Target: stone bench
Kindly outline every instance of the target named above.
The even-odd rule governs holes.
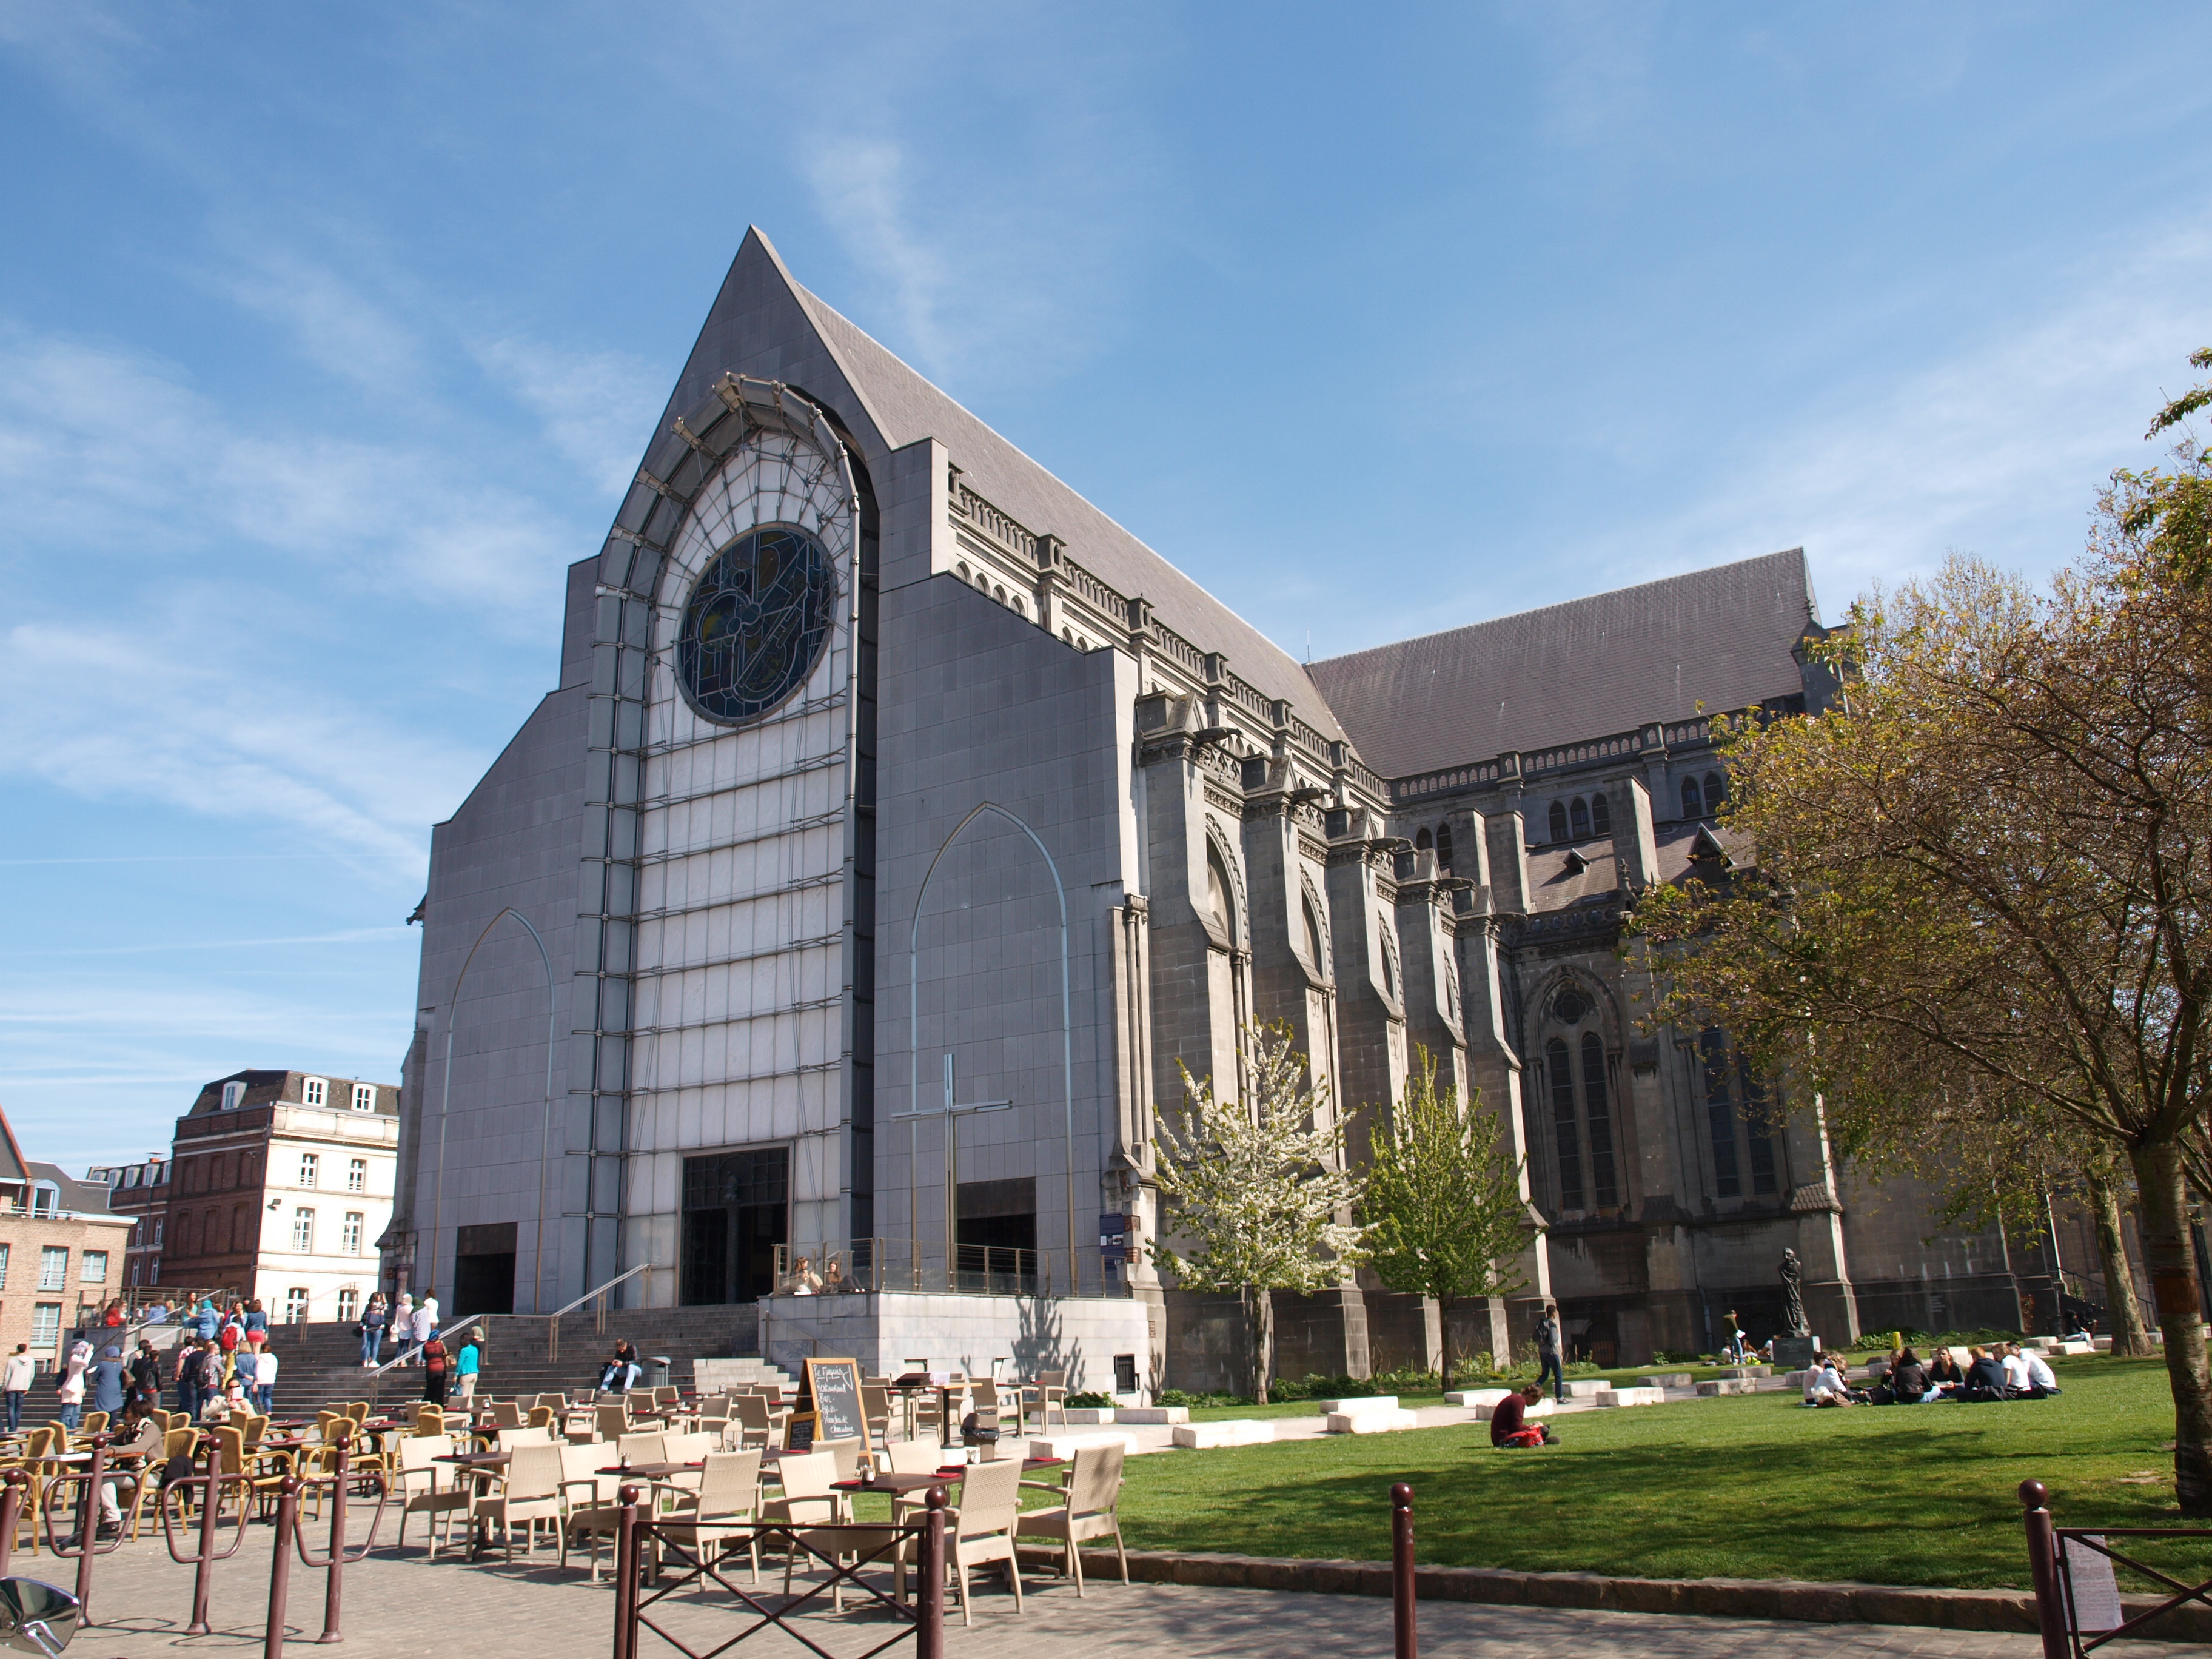
[[[1764,1364],[1747,1364],[1721,1368],[1720,1376],[1724,1379],[1762,1378],[1772,1375],[1772,1367]]]
[[[1592,1399],[1601,1391],[1609,1390],[1613,1385],[1603,1379],[1579,1378],[1567,1380],[1565,1384],[1565,1391],[1571,1399]]]
[[[1113,1407],[1070,1407],[1066,1410],[1063,1420],[1066,1426],[1111,1425],[1116,1421],[1117,1409]],[[1055,1406],[1054,1414],[1059,1415],[1059,1408]]]
[[[1525,1403],[1524,1417],[1532,1418],[1553,1414],[1559,1409],[1554,1400],[1547,1395],[1534,1402]],[[1476,1421],[1489,1421],[1495,1413],[1496,1403],[1476,1405],[1473,1409]]]
[[[1444,1396],[1446,1404],[1462,1408],[1479,1408],[1493,1406],[1515,1391],[1504,1389],[1486,1389],[1447,1392]]]
[[[1274,1423],[1265,1419],[1234,1419],[1176,1425],[1171,1431],[1172,1443],[1176,1448],[1202,1449],[1268,1443],[1275,1440]]]
[[[1178,1425],[1189,1423],[1189,1408],[1185,1407],[1121,1407],[1113,1416],[1115,1421],[1121,1425]]]
[[[1595,1395],[1596,1405],[1601,1407],[1621,1407],[1663,1404],[1665,1401],[1665,1389],[1656,1387],[1607,1388]]]
[[[1691,1372],[1667,1372],[1647,1376],[1639,1379],[1639,1385],[1645,1388],[1668,1389],[1686,1389],[1692,1386],[1695,1379]]]
[[[1409,1430],[1418,1426],[1418,1416],[1414,1411],[1396,1408],[1394,1404],[1391,1409],[1330,1413],[1325,1419],[1325,1431],[1333,1434],[1361,1435]]]
[[[1031,1437],[1030,1456],[1043,1460],[1063,1461],[1072,1459],[1075,1450],[1081,1447],[1117,1444],[1122,1445],[1127,1455],[1138,1455],[1141,1449],[1136,1437],[1113,1433],[1091,1433]]]
[[[1365,1412],[1392,1412],[1399,1408],[1398,1396],[1366,1396],[1336,1400],[1326,1400],[1315,1402],[1320,1415],[1352,1414]]]
[[[1694,1386],[1698,1397],[1709,1397],[1752,1394],[1757,1391],[1757,1379],[1745,1377],[1723,1377],[1698,1382]]]

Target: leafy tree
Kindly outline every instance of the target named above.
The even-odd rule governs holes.
[[[2212,1386],[2188,1224],[2188,1186],[2203,1180],[2212,1040],[2212,592],[2188,580],[2108,497],[2088,557],[2039,595],[1991,567],[1954,556],[1935,579],[1854,608],[1844,705],[1815,718],[1747,724],[1731,742],[1732,827],[1747,833],[1756,863],[1651,891],[1636,914],[1666,981],[1655,1012],[1662,1019],[1721,1023],[1773,1070],[1794,1069],[1818,1090],[1846,1148],[1905,1152],[1948,1133],[1964,1148],[2057,1125],[2127,1162],[2140,1197],[2142,1231],[2176,1413],[2175,1490],[2185,1513],[2212,1515]]]
[[[1273,1290],[1310,1294],[1337,1283],[1361,1255],[1364,1228],[1341,1221],[1358,1200],[1358,1179],[1343,1166],[1341,1136],[1329,1109],[1328,1090],[1311,1084],[1304,1055],[1295,1052],[1287,1024],[1243,1034],[1249,1099],[1218,1099],[1212,1078],[1197,1083],[1178,1060],[1184,1089],[1179,1109],[1158,1112],[1158,1180],[1175,1228],[1195,1243],[1187,1253],[1161,1245],[1157,1258],[1185,1287],[1237,1292],[1246,1316],[1252,1364],[1252,1398],[1266,1404],[1274,1360]]]
[[[1423,1047],[1401,1099],[1381,1122],[1371,1122],[1361,1213],[1369,1224],[1370,1265],[1388,1289],[1434,1297],[1442,1316],[1441,1374],[1445,1389],[1453,1387],[1452,1313],[1462,1301],[1510,1295],[1528,1283],[1513,1264],[1538,1224],[1521,1189],[1522,1166],[1500,1143],[1494,1121],[1479,1109],[1480,1092],[1463,1106],[1449,1083],[1440,1094],[1435,1085],[1436,1062]]]

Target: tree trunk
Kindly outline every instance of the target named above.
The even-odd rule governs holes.
[[[2107,1312],[2114,1355],[2143,1357],[2154,1352],[2135,1286],[2125,1245],[2122,1213],[2116,1183],[2104,1177],[2093,1164],[2086,1182],[2093,1211],[2096,1241],[2107,1291]]]
[[[1443,1392],[1449,1392],[1453,1387],[1454,1357],[1452,1343],[1451,1317],[1455,1298],[1437,1297],[1440,1316],[1440,1339],[1441,1344],[1439,1371]]]
[[[2212,1369],[2209,1369],[2199,1288],[2189,1228],[2185,1182],[2178,1146],[2167,1141],[2130,1149],[2141,1198],[2142,1243],[2154,1294],[2176,1416],[2175,1474],[2177,1503],[2185,1516],[2212,1516]]]
[[[1246,1294],[1252,1357],[1252,1397],[1255,1404],[1268,1404],[1268,1388],[1273,1369],[1275,1334],[1271,1290],[1248,1286]]]

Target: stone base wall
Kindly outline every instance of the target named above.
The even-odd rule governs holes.
[[[994,1360],[1006,1360],[1005,1375],[1027,1376],[1041,1370],[1066,1370],[1071,1392],[1113,1391],[1116,1354],[1133,1355],[1140,1382],[1152,1372],[1147,1304],[1128,1297],[1025,1297],[880,1292],[825,1296],[763,1297],[757,1304],[762,1355],[793,1374],[807,1357],[851,1357],[860,1360],[866,1372],[896,1376],[915,1367],[908,1362],[924,1359],[929,1368],[988,1376]]]

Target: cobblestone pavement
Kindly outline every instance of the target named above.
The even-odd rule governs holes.
[[[1378,1656],[1392,1650],[1391,1604],[1377,1598],[1093,1582],[1086,1600],[1053,1577],[1030,1579],[1025,1614],[1017,1617],[1000,1579],[978,1575],[974,1628],[949,1625],[949,1650],[963,1659],[1038,1659],[1048,1655]],[[613,1593],[578,1571],[560,1574],[544,1548],[536,1565],[467,1564],[456,1554],[426,1562],[413,1537],[404,1557],[385,1550],[347,1571],[344,1624],[349,1645],[382,1652],[438,1653],[474,1659],[604,1653],[611,1648]],[[1936,1659],[2035,1659],[2036,1638],[1907,1627],[1812,1625],[1423,1602],[1419,1612],[1424,1654],[1502,1659],[1722,1659],[1815,1647],[1828,1659],[1923,1654]],[[189,1614],[192,1569],[173,1563],[155,1538],[129,1544],[98,1563],[93,1593],[97,1626],[82,1632],[71,1650],[81,1659],[144,1659],[194,1650],[238,1652],[261,1641],[269,1577],[268,1527],[253,1525],[238,1557],[216,1571],[210,1636],[187,1639],[178,1633]],[[709,1601],[681,1590],[659,1610],[670,1630],[700,1652],[728,1640],[742,1626],[728,1596]],[[807,1618],[808,1634],[837,1656],[859,1655],[891,1632],[881,1617],[824,1612]],[[289,1607],[292,1644],[310,1645],[322,1627],[324,1574],[301,1567],[295,1558]],[[43,1555],[17,1557],[17,1572],[68,1585],[74,1565]],[[769,1632],[732,1654],[785,1659],[805,1650]],[[2180,1648],[2128,1643],[2129,1659],[2179,1659]],[[638,1659],[676,1659],[677,1650],[645,1632]]]

